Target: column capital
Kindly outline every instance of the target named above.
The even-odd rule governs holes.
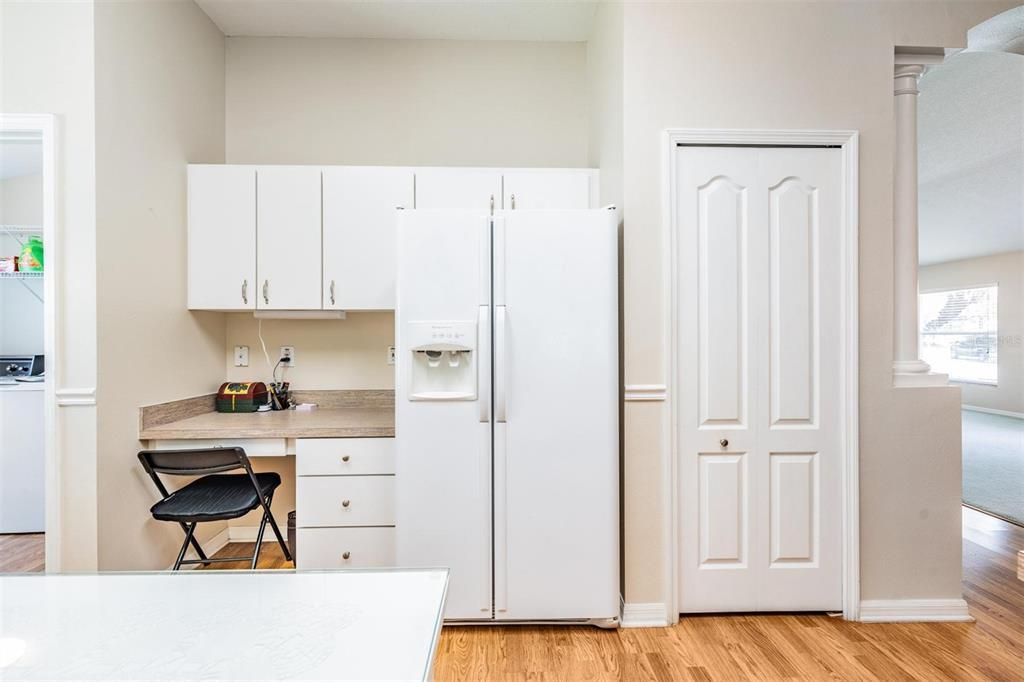
[[[919,95],[918,85],[920,77],[925,72],[926,66],[919,64],[896,64],[894,68],[894,95]]]

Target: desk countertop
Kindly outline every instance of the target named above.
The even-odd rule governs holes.
[[[346,392],[310,392],[297,394],[302,402],[316,402],[321,406],[311,411],[292,410],[250,413],[218,413],[214,411],[213,395],[209,395],[141,408],[139,440],[221,439],[367,438],[395,436],[393,394],[389,391],[351,391]]]
[[[275,412],[228,414],[212,412],[148,428],[140,432],[140,440],[178,439],[257,438],[332,438],[355,437],[394,437],[394,408],[335,408],[331,409],[319,409],[309,412],[289,410]]]

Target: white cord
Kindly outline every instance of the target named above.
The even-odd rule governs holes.
[[[262,334],[262,319],[258,319],[258,336],[265,359],[268,370],[269,368],[273,372],[272,366],[270,362],[269,356]]]

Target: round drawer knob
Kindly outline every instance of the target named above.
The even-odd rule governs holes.
[[[348,499],[342,501],[342,506],[346,508],[350,506],[350,500],[346,500]]]
[[[342,554],[342,558],[345,560],[346,560],[350,559],[351,555],[351,553],[347,551]]]
[[[350,456],[348,455],[344,455],[346,456],[342,456],[341,460],[346,463],[350,461]]]
[[[718,442],[720,442],[721,447],[728,447],[729,443],[730,442],[726,439],[722,439]]]

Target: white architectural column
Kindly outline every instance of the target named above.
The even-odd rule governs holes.
[[[919,358],[919,297],[918,280],[919,262],[918,239],[918,161],[917,114],[918,82],[927,65],[941,62],[943,56],[932,53],[918,54],[897,52],[894,77],[895,115],[894,202],[894,384],[899,387],[944,385],[948,383],[948,375],[932,373],[928,364]]]

